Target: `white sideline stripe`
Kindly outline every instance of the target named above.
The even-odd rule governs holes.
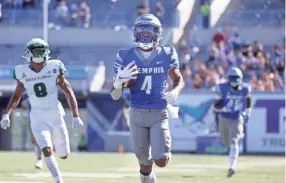
[[[167,168],[161,169],[157,169],[154,171],[159,172],[193,172],[206,171],[209,169],[224,169],[228,168],[228,165],[226,164],[222,165],[206,164],[179,164],[175,165],[171,165]],[[282,162],[280,161],[275,160],[271,161],[268,161],[265,165],[265,162],[244,162],[238,163],[237,168],[238,169],[246,169],[258,167],[268,167],[280,165],[283,165],[283,160]],[[118,172],[134,172],[134,168],[132,167],[122,167],[115,170]],[[114,170],[112,169],[111,169],[109,170]]]
[[[24,181],[26,182],[16,181],[1,181],[0,179],[0,183],[45,183],[43,182],[30,182]]]
[[[283,165],[283,162],[279,161],[268,161],[267,163],[263,162],[248,162],[250,163],[242,162],[237,164],[237,168],[242,169],[252,168],[259,167],[268,167],[280,165]],[[227,168],[228,166],[227,164],[223,165],[218,165],[196,164],[180,164],[178,165],[171,165],[173,166],[169,168],[196,168],[201,169],[199,168],[206,169],[212,169],[223,168]]]
[[[71,172],[69,173],[62,173],[63,178],[64,177],[73,178],[112,178],[110,179],[118,178],[135,177],[137,177],[138,176],[134,174],[116,173],[117,174],[111,173],[83,173],[75,172]],[[15,173],[14,176],[17,177],[34,178],[45,178],[50,177],[50,173],[48,172],[42,172],[40,173]]]
[[[201,169],[195,169],[179,168],[173,168],[169,167],[171,168],[166,168],[162,169],[160,168],[155,168],[155,172],[161,172],[159,173],[170,172],[191,172],[195,173],[196,172],[201,172],[205,170]],[[118,172],[134,172],[134,168],[130,167],[122,167],[124,168],[119,168],[115,170]],[[113,170],[115,169],[111,169],[109,170]]]

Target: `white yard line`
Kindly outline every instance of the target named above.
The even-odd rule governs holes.
[[[169,168],[162,168],[164,169],[159,168],[154,171],[158,172],[193,172],[206,171],[209,169],[224,169],[228,168],[228,164],[227,163],[218,165],[210,164],[193,164],[189,163],[191,164],[183,164],[171,165],[167,167]],[[245,169],[259,167],[271,167],[275,166],[284,165],[283,162],[276,160],[272,160],[265,162],[261,161],[253,162],[244,162],[246,161],[241,162],[240,163],[238,159],[237,169]],[[118,172],[134,172],[134,167],[122,167],[115,170]],[[114,170],[115,169],[110,169],[110,170]]]
[[[155,166],[155,172],[164,172],[162,173],[167,172],[196,172],[200,171],[200,172],[204,170],[194,169],[178,168],[170,168],[172,167],[164,168],[156,168]],[[119,172],[136,172],[138,171],[133,168],[135,167],[124,167],[120,168],[114,170],[116,171]],[[111,169],[109,170],[113,170],[115,169]]]
[[[1,181],[0,179],[0,183],[45,183],[43,182],[30,182],[24,181],[26,182],[16,181]]]
[[[83,173],[75,172],[72,172],[68,173],[62,173],[63,178],[64,177],[73,178],[110,178],[114,179],[115,178],[121,178],[132,177],[136,177],[138,176],[134,174],[116,173]],[[50,173],[48,172],[42,172],[40,173],[15,173],[14,176],[17,177],[34,178],[45,178],[50,177]]]
[[[242,169],[252,168],[257,167],[271,167],[275,166],[284,165],[284,162],[278,161],[268,161],[264,162],[262,161],[253,162],[255,161],[249,162],[239,162],[239,160],[238,158],[237,168]],[[226,168],[228,167],[227,163],[223,165],[203,164],[183,164],[173,165],[169,167],[171,168],[192,168],[207,169],[211,169]]]
[[[87,179],[91,178],[106,179],[116,179],[116,178],[120,179],[130,177],[137,177],[137,170],[133,167],[123,167],[115,169],[116,173],[99,173],[101,172],[95,173],[74,172],[70,172],[62,173],[63,177],[70,178],[80,178]],[[185,172],[192,173],[208,171],[211,169],[224,169],[228,168],[227,163],[221,164],[216,165],[210,164],[183,164],[171,165],[163,169],[155,167],[155,172],[161,173],[178,172]],[[259,167],[272,167],[276,166],[283,165],[284,161],[273,160],[265,162],[261,161],[247,162],[238,162],[237,169],[245,169]],[[12,176],[18,177],[31,178],[46,178],[50,177],[50,172],[39,172],[37,173],[16,173]],[[0,183],[44,183],[42,182],[30,182],[0,181]],[[108,169],[113,172],[114,169]]]

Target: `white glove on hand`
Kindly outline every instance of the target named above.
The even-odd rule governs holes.
[[[73,117],[72,122],[72,128],[79,128],[83,126],[84,124],[80,118],[81,117]]]
[[[4,114],[2,117],[0,124],[1,122],[1,128],[5,130],[10,127],[10,122],[9,115],[8,114]]]
[[[177,98],[179,94],[180,93],[176,90],[172,90],[172,91],[165,93],[164,97],[163,97],[167,102],[168,103],[172,105],[174,105],[176,102]]]
[[[123,83],[132,79],[136,79],[137,77],[136,75],[138,74],[138,70],[136,70],[137,65],[134,65],[134,62],[130,62],[124,69],[118,69],[118,72],[114,81],[114,85],[113,83],[114,88],[122,88]]]
[[[167,104],[167,110],[169,114],[169,115],[171,118],[175,118],[175,119],[179,118],[179,114],[178,116],[179,111],[179,107],[175,107],[170,104]]]

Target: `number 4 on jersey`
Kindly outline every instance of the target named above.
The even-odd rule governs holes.
[[[145,76],[145,78],[142,85],[141,90],[145,90],[146,94],[151,94],[152,84],[152,76]]]

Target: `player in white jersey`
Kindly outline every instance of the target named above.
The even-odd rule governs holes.
[[[62,62],[58,60],[49,60],[49,45],[44,41],[42,39],[36,38],[27,43],[24,56],[30,64],[19,65],[15,68],[14,77],[17,81],[17,86],[8,104],[6,112],[2,117],[1,126],[3,129],[7,129],[10,125],[9,117],[18,104],[25,89],[31,106],[30,115],[31,128],[37,142],[42,150],[46,164],[49,170],[57,183],[64,183],[56,160],[53,151],[55,151],[60,158],[65,159],[67,158],[70,152],[69,139],[67,130],[63,116],[64,116],[64,111],[62,106],[58,99],[58,91],[57,87],[59,87],[65,94],[73,115],[72,124],[73,128],[83,127],[83,123],[79,116],[77,101],[73,91],[69,83],[64,76],[66,70]]]
[[[33,146],[34,151],[36,155],[37,160],[34,166],[37,169],[41,169],[43,167],[42,160],[42,154],[41,149],[35,139],[34,135],[33,135],[30,123],[30,118],[29,121],[29,127],[31,142]],[[28,97],[25,93],[22,97],[22,102],[20,104],[21,106],[25,111],[26,114],[26,110],[28,114],[23,115],[25,116],[29,116],[30,109],[30,105]]]

